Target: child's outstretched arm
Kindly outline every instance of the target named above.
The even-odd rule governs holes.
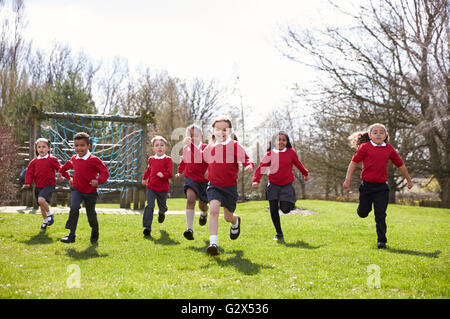
[[[182,158],[178,166],[177,172],[175,176],[175,178],[179,178],[183,173],[185,169],[186,165],[183,159],[184,158]]]
[[[403,166],[398,167],[399,171],[400,171],[407,181],[407,185],[408,189],[411,189],[413,185],[411,178],[405,165],[401,165]]]
[[[262,175],[267,173],[271,164],[271,159],[269,152],[265,154],[258,167],[255,171],[253,176],[252,187],[254,188],[258,188]]]
[[[345,190],[349,190],[350,186],[351,179],[352,175],[358,164],[356,162],[352,161],[351,161],[348,167],[347,171],[346,178],[343,184],[343,189]]]
[[[58,171],[63,177],[69,181],[69,184],[71,181],[71,177],[67,171],[73,168],[72,162],[69,160],[63,165],[62,165]]]

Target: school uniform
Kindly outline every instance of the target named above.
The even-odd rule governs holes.
[[[263,172],[268,174],[268,183],[266,187],[266,198],[269,202],[271,218],[277,233],[276,238],[277,240],[283,237],[279,213],[279,208],[284,213],[288,213],[294,208],[296,200],[295,190],[292,184],[294,180],[294,176],[292,168],[293,166],[297,167],[303,176],[308,176],[308,171],[299,160],[297,154],[294,149],[285,147],[283,150],[272,149],[266,153],[259,165],[254,174],[253,182],[259,183],[262,176]]]
[[[239,162],[246,166],[250,165],[254,168],[254,163],[252,162],[242,146],[237,142],[228,137],[224,142],[217,142],[213,145],[209,145],[205,148],[204,153],[205,159],[208,164],[208,176],[209,182],[207,190],[208,201],[215,200],[220,201],[221,205],[226,208],[231,212],[235,211],[238,198],[237,186],[239,166]]]
[[[55,189],[56,181],[56,172],[58,172],[61,166],[57,158],[48,154],[44,155],[46,156],[41,157],[40,155],[33,159],[29,164],[26,171],[25,178],[25,184],[31,185],[34,181],[35,191],[36,201],[39,197],[43,197],[49,204],[53,193]]]
[[[386,183],[387,179],[387,167],[389,159],[396,167],[401,167],[404,163],[393,146],[384,142],[380,145],[378,145],[372,141],[360,145],[356,153],[352,158],[353,162],[358,163],[363,162],[361,176],[362,182],[359,188],[359,204],[357,210],[358,215],[363,218],[367,217],[371,210],[373,205],[375,217],[377,235],[379,243],[387,243],[386,234],[387,229],[385,220],[389,197],[389,188]]]
[[[86,213],[90,227],[94,229],[98,229],[98,224],[97,215],[95,209],[96,201],[98,196],[97,187],[92,186],[90,182],[95,179],[98,180],[98,185],[104,184],[107,180],[109,176],[108,170],[102,161],[97,157],[88,152],[82,157],[75,155],[61,167],[60,172],[62,174],[68,175],[66,171],[73,169],[73,175],[71,191],[71,200],[69,217],[64,228],[71,230],[71,233],[75,233],[77,226],[79,215],[79,210],[83,201],[85,202]]]
[[[143,176],[143,180],[147,180],[147,205],[144,210],[143,219],[143,228],[151,228],[152,225],[155,203],[156,198],[160,214],[164,214],[168,210],[166,202],[167,202],[167,196],[170,187],[169,180],[173,175],[173,162],[171,157],[164,154],[161,156],[153,155],[148,160],[148,166]],[[159,171],[164,175],[163,179],[156,175]]]
[[[308,171],[299,160],[296,152],[291,148],[285,148],[282,150],[272,149],[266,153],[254,174],[253,182],[259,183],[263,174],[262,170],[268,170],[268,183],[266,189],[266,199],[270,201],[275,200],[289,202],[295,205],[296,199],[295,189],[292,184],[294,180],[294,175],[292,169],[293,166],[297,167],[304,176],[308,176]]]
[[[198,146],[188,145],[184,146],[182,154],[183,154],[182,158],[178,167],[177,173],[181,175],[184,171],[185,178],[184,187],[184,193],[186,194],[188,188],[191,188],[196,194],[199,199],[204,202],[208,202],[206,190],[208,185],[208,179],[206,179],[204,175],[208,168],[208,164],[203,158],[202,151],[206,148],[207,144],[200,143]]]

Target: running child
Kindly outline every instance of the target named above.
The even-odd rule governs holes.
[[[358,150],[354,155],[348,167],[346,178],[343,184],[343,189],[347,191],[350,187],[351,177],[359,162],[363,162],[361,176],[362,182],[359,188],[359,204],[357,210],[358,215],[362,218],[367,217],[371,210],[373,205],[375,217],[377,237],[377,247],[381,249],[386,248],[387,239],[386,234],[387,229],[386,224],[386,213],[389,197],[389,188],[386,183],[387,179],[387,167],[389,159],[398,168],[407,181],[407,186],[410,190],[413,185],[406,167],[397,152],[392,145],[388,144],[389,138],[386,128],[383,124],[375,123],[370,126],[367,132],[357,132],[352,134],[349,138],[351,145]]]
[[[171,157],[165,154],[168,143],[164,137],[160,136],[154,136],[151,141],[153,153],[156,154],[148,159],[148,166],[143,177],[142,184],[147,186],[147,191],[146,195],[147,199],[147,205],[144,210],[143,219],[143,234],[150,237],[156,198],[159,210],[158,217],[158,222],[161,223],[165,220],[165,213],[168,209],[166,203],[170,185],[169,180],[173,175],[173,162]]]
[[[60,242],[67,243],[75,243],[76,231],[81,203],[84,201],[88,221],[91,228],[91,233],[90,242],[93,244],[97,243],[99,236],[99,228],[95,206],[98,195],[97,190],[98,186],[105,183],[109,177],[109,173],[107,168],[101,160],[90,152],[90,136],[86,133],[80,132],[74,135],[74,147],[76,154],[67,162],[61,167],[60,172],[63,176],[67,178],[71,187],[71,200],[69,216],[65,226],[65,228],[70,230],[69,234],[62,238]],[[67,174],[69,169],[73,169],[73,177]]]
[[[268,174],[268,183],[266,189],[266,198],[269,202],[271,218],[275,228],[276,232],[274,240],[283,241],[284,237],[282,232],[279,213],[279,208],[285,214],[289,213],[295,206],[296,198],[295,190],[292,184],[294,180],[293,165],[299,170],[304,177],[305,182],[308,181],[308,171],[300,161],[296,152],[292,147],[288,134],[283,131],[281,131],[273,137],[275,146],[272,149],[272,141],[270,141],[268,150],[259,165],[254,174],[252,187],[257,188],[263,174]]]
[[[252,173],[255,164],[252,162],[242,146],[237,142],[232,130],[232,123],[227,117],[220,117],[214,121],[212,125],[213,133],[213,138],[203,152],[204,157],[208,165],[208,175],[209,183],[207,189],[207,194],[210,205],[209,229],[210,233],[210,244],[206,251],[210,255],[218,255],[218,222],[220,207],[223,207],[225,220],[230,224],[230,239],[234,240],[238,238],[240,234],[241,222],[241,217],[234,214],[238,197],[237,187],[239,163],[243,164],[247,173]]]
[[[59,170],[61,166],[57,158],[51,155],[51,143],[48,139],[40,138],[35,141],[35,152],[36,156],[28,165],[25,176],[25,182],[21,189],[25,189],[31,187],[34,181],[35,189],[34,194],[39,205],[43,220],[41,228],[43,230],[54,223],[54,215],[50,210],[49,206],[56,184],[56,174]]]
[[[186,131],[186,136],[192,139],[194,147],[190,145],[185,145],[183,149],[181,162],[180,162],[177,173],[174,177],[179,178],[184,171],[185,178],[184,189],[187,198],[186,207],[186,217],[187,229],[184,233],[184,237],[189,240],[193,240],[194,238],[193,228],[195,213],[195,205],[198,198],[198,205],[201,212],[199,219],[199,224],[202,226],[206,224],[208,211],[208,200],[206,191],[208,184],[207,173],[208,163],[204,161],[202,154],[207,145],[202,143],[202,129],[198,126],[193,124],[188,127]]]

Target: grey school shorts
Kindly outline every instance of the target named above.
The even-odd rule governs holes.
[[[208,201],[217,200],[221,202],[221,206],[227,208],[229,212],[234,212],[236,209],[236,204],[239,196],[237,190],[237,185],[229,187],[224,188],[212,185],[209,182],[207,189]]]
[[[49,203],[51,202],[52,195],[55,190],[55,185],[48,185],[48,186],[41,188],[39,188],[35,187],[35,195],[37,201],[39,197],[44,197],[48,204]]]
[[[266,199],[269,200],[287,201],[295,204],[296,202],[296,197],[295,190],[292,184],[292,183],[280,186],[269,182],[266,188]]]

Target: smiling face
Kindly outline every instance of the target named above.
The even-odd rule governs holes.
[[[275,140],[275,148],[279,150],[283,150],[287,145],[287,139],[285,135],[281,134],[279,134]]]
[[[214,124],[213,133],[217,142],[221,142],[225,141],[230,133],[230,128],[228,123],[224,121],[219,121]]]
[[[190,131],[189,129],[190,136],[192,140],[194,145],[197,145],[201,143],[202,141],[202,132],[200,130],[196,129],[191,129]]]
[[[369,136],[372,141],[378,145],[380,145],[386,140],[387,136],[387,134],[384,128],[381,126],[375,125],[377,126],[372,127],[369,133]]]
[[[75,139],[74,141],[74,145],[75,151],[79,157],[83,157],[88,152],[90,144],[84,139]]]
[[[161,156],[166,153],[167,147],[164,141],[157,139],[158,140],[154,140],[152,148],[153,152],[158,156]]]
[[[50,153],[50,148],[46,142],[42,141],[41,141],[36,144],[36,151],[38,155],[42,157]]]

